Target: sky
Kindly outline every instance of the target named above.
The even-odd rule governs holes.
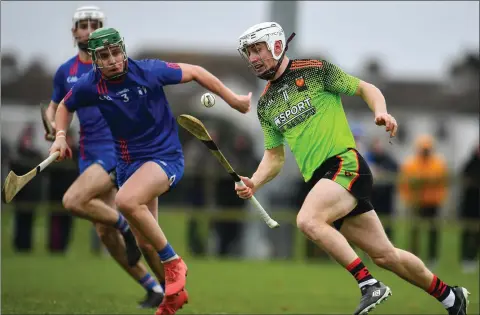
[[[441,78],[447,74],[449,64],[460,58],[465,50],[479,51],[479,1],[453,2],[441,1],[373,2],[334,2],[306,1],[299,3],[296,30],[286,30],[287,36],[293,31],[297,34],[291,46],[295,45],[295,51],[303,57],[321,54],[347,71],[355,73],[361,71],[365,62],[371,57],[378,57],[391,77]],[[117,28],[125,39],[128,52],[134,52],[146,47],[171,50],[182,49],[205,52],[219,51],[225,54],[236,55],[237,40],[240,34],[253,24],[271,20],[270,7],[279,3],[264,1],[232,1],[228,2],[214,1],[147,1],[67,1],[1,1],[1,52],[14,51],[22,62],[27,62],[36,56],[41,56],[52,71],[76,53],[70,33],[72,15],[76,8],[83,5],[97,5],[107,14],[107,25]]]

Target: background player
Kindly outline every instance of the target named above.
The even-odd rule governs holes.
[[[60,151],[59,161],[69,155],[70,150],[63,136],[69,125],[72,117],[71,112],[83,107],[98,106],[114,135],[118,159],[117,170],[117,179],[120,189],[115,198],[116,205],[134,228],[140,232],[139,243],[149,243],[158,253],[158,262],[163,264],[166,281],[166,295],[156,314],[173,314],[188,301],[188,295],[185,289],[187,266],[175,252],[157,222],[158,210],[158,197],[174,187],[183,175],[184,159],[176,125],[162,86],[189,82],[194,80],[207,89],[220,96],[234,108],[244,113],[249,110],[251,93],[247,96],[239,96],[226,87],[214,76],[202,68],[194,65],[170,63],[152,59],[139,61],[127,58],[124,42],[119,33],[113,28],[95,30],[89,37],[88,48],[93,60],[95,70],[82,77],[68,93],[58,107],[56,114],[57,138],[49,153]]]
[[[116,164],[116,159],[113,139],[109,128],[97,107],[79,108],[77,114],[80,122],[79,163],[80,176],[71,186],[64,195],[63,202],[64,206],[77,216],[88,219],[94,223],[98,235],[112,256],[121,266],[125,270],[147,290],[147,295],[144,301],[139,302],[141,307],[156,307],[161,303],[163,296],[163,289],[148,272],[144,265],[139,260],[141,256],[131,230],[123,216],[114,209],[114,197],[117,190],[115,184],[110,177],[109,172],[114,171]],[[72,33],[75,42],[79,49],[78,54],[61,65],[56,72],[54,79],[54,89],[52,99],[47,110],[47,116],[54,126],[55,112],[59,103],[79,78],[92,69],[92,62],[87,50],[88,37],[91,32],[103,26],[105,19],[105,15],[99,8],[91,6],[77,8],[73,17]],[[163,280],[163,270],[159,269],[156,273],[159,279]],[[128,246],[128,262],[125,242]],[[148,249],[143,251],[149,258]]]
[[[387,111],[384,97],[376,87],[343,72],[340,68],[326,61],[312,60],[289,60],[285,55],[288,46],[282,27],[273,21],[252,26],[240,36],[238,50],[254,73],[260,78],[269,81],[258,103],[257,113],[265,138],[265,150],[263,159],[251,178],[243,177],[247,187],[236,186],[237,194],[242,198],[249,198],[257,190],[275,177],[280,171],[284,162],[284,140],[289,145],[305,180],[311,188],[297,216],[297,224],[304,234],[327,252],[353,275],[361,288],[362,298],[354,314],[366,314],[391,294],[390,288],[375,279],[348,243],[349,240],[367,253],[377,265],[393,272],[402,278],[423,289],[440,301],[451,315],[466,314],[466,305],[468,301],[468,292],[465,288],[448,286],[428,270],[420,259],[408,252],[394,247],[389,240],[369,200],[373,182],[372,175],[366,162],[358,152],[341,103],[340,94],[360,96],[374,113],[375,124],[385,126],[391,137],[396,136],[397,122]]]

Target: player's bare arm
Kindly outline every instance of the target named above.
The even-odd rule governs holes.
[[[395,136],[398,128],[397,123],[394,117],[387,113],[386,102],[384,97],[381,91],[374,85],[361,80],[356,91],[355,95],[360,96],[368,105],[370,109],[374,112],[375,118],[375,123],[380,126],[386,126],[386,132],[390,132],[390,136],[393,137]]]
[[[72,152],[66,141],[66,131],[69,127],[73,118],[73,114],[69,112],[65,105],[63,99],[58,106],[55,116],[55,124],[57,127],[57,131],[56,135],[55,140],[50,149],[50,154],[53,154],[54,152],[61,151],[57,161],[61,161],[66,158],[72,158]]]
[[[264,155],[256,171],[253,175],[251,179],[247,177],[241,177],[246,186],[240,186],[236,185],[235,189],[236,189],[238,196],[243,199],[247,199],[251,197],[255,192],[257,190],[267,183],[275,178],[280,172],[283,167],[285,160],[284,145],[281,145],[271,149],[265,150]]]
[[[56,102],[52,101],[51,100],[46,110],[46,116],[53,128],[56,128],[55,121],[55,116],[58,105]]]
[[[73,117],[73,113],[70,112],[67,108],[64,102],[64,100],[62,100],[58,106],[56,112],[55,116],[55,120],[54,120],[57,127],[57,133],[60,133],[61,131],[66,132],[70,126]]]
[[[250,103],[252,94],[251,92],[247,95],[238,95],[223,84],[218,78],[202,67],[189,64],[180,63],[179,65],[182,70],[182,78],[181,82],[184,83],[190,82],[194,80],[198,82],[201,86],[218,95],[232,107],[242,113],[247,113],[250,109]]]
[[[52,100],[51,100],[45,111],[42,106],[41,113],[42,121],[44,125],[45,132],[44,136],[45,140],[53,142],[55,138],[56,129],[54,119],[55,121],[55,115],[58,104],[58,103]]]

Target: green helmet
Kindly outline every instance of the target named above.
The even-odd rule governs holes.
[[[124,70],[121,74],[115,75],[115,77],[119,77],[127,72],[127,56],[123,39],[120,34],[116,29],[112,28],[99,28],[93,32],[89,35],[88,44],[88,51],[92,58],[94,69],[97,67],[100,68],[106,67],[102,64],[100,67],[97,63],[98,57],[96,53],[97,51],[102,50],[111,46],[119,46],[123,52],[125,65]]]

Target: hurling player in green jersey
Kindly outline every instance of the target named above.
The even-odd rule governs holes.
[[[247,186],[235,186],[237,193],[242,199],[250,198],[254,192],[271,180],[279,173],[284,163],[284,143],[289,145],[305,181],[309,184],[310,190],[297,216],[297,224],[300,230],[353,275],[361,290],[361,300],[354,314],[366,314],[391,295],[391,289],[378,280],[370,273],[348,242],[353,243],[369,255],[377,265],[393,272],[402,278],[424,290],[441,302],[450,314],[466,314],[468,292],[465,288],[449,286],[432,273],[418,257],[393,245],[385,234],[383,227],[370,201],[370,194],[373,182],[372,174],[366,162],[356,149],[355,142],[342,106],[341,95],[360,96],[374,113],[374,123],[385,128],[392,138],[397,133],[397,122],[387,111],[385,99],[380,90],[373,85],[347,74],[337,66],[323,60],[290,60],[285,54],[288,46],[283,29],[276,22],[266,22],[252,26],[240,36],[238,50],[256,76],[268,82],[258,104],[257,113],[264,135],[265,152],[262,161],[251,178],[241,177]]]

